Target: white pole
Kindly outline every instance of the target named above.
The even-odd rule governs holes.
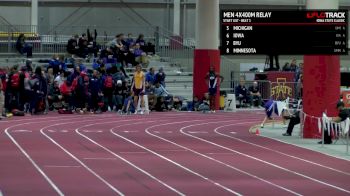
[[[173,23],[174,21],[173,27],[173,31],[174,35],[180,35],[180,28],[181,10],[180,0],[174,0],[174,14]]]
[[[31,26],[32,32],[37,32],[38,18],[38,0],[31,0],[31,24],[30,22]]]

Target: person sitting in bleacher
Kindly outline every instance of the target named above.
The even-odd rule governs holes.
[[[133,34],[129,33],[127,38],[126,41],[126,45],[129,49],[130,47],[130,46],[134,45],[134,41],[135,42],[133,38],[132,39],[132,35]]]
[[[135,60],[137,63],[141,63],[143,67],[147,67],[149,63],[148,58],[145,52],[140,48],[140,44],[138,43],[137,42],[134,48],[134,53],[133,51],[135,59]]]
[[[102,50],[101,49],[100,59],[102,59],[104,64],[116,64],[117,62],[117,57],[116,53],[114,53],[113,49],[109,47],[106,48]]]
[[[87,58],[89,54],[88,41],[86,37],[86,36],[85,32],[79,39],[78,46],[79,46],[78,53],[77,55],[82,58]]]
[[[260,92],[259,91],[258,82],[254,81],[252,86],[249,87],[249,92],[251,103],[252,106],[261,107],[262,105],[262,97]]]
[[[16,48],[18,52],[22,55],[25,53],[26,53],[27,57],[28,58],[32,57],[32,46],[26,43],[24,34],[20,34],[17,40],[16,44]]]
[[[72,55],[78,55],[79,51],[78,40],[79,36],[77,35],[72,36],[68,41],[67,46],[67,52]]]
[[[147,73],[146,76],[146,82],[150,84],[150,85],[154,85],[155,83],[155,71],[153,67],[151,67]]]
[[[238,86],[236,86],[235,90],[235,94],[236,98],[239,102],[239,105],[240,107],[247,106],[248,103],[250,103],[250,99],[248,95],[248,90],[245,86],[245,80],[242,78],[240,81]]]
[[[166,74],[164,72],[164,68],[162,67],[160,68],[159,69],[158,73],[156,73],[155,78],[155,83],[159,83],[164,87],[166,87],[165,82]]]

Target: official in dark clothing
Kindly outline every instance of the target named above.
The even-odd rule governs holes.
[[[242,104],[245,103],[250,103],[250,100],[248,94],[248,90],[245,86],[245,81],[243,80],[241,80],[239,85],[235,88],[235,93],[236,97],[239,102],[239,103],[242,108]]]
[[[344,108],[344,103],[340,101],[340,102],[337,103],[337,108],[339,112],[337,117],[335,117],[331,118],[332,121],[336,123],[339,123],[346,120],[349,116],[350,117],[349,111]],[[324,144],[332,144],[332,140],[331,135],[330,135],[328,130],[326,128],[324,131]],[[322,144],[322,141],[320,141],[319,144]]]
[[[286,133],[283,134],[283,136],[291,136],[293,130],[295,125],[300,124],[300,112],[298,111],[294,113],[294,114],[289,117],[284,117],[287,119],[289,118],[290,120]]]

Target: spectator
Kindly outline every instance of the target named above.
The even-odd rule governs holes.
[[[303,74],[300,74],[299,79],[296,86],[297,92],[296,91],[297,97],[297,99],[302,99],[303,93]]]
[[[103,93],[105,101],[104,100],[105,105],[105,109],[108,109],[108,111],[112,111],[114,106],[114,94],[115,84],[112,76],[110,70],[107,70],[107,74],[105,78],[103,80]]]
[[[89,87],[89,78],[86,74],[85,72],[81,72],[81,74],[78,78],[78,84],[75,91],[76,95],[76,111],[82,114],[87,112],[87,108],[89,101],[91,95]]]
[[[187,111],[198,111],[199,107],[199,100],[197,96],[194,97],[192,102],[188,102],[187,109]]]
[[[128,48],[133,45],[134,45],[134,39],[132,38],[132,34],[130,33],[129,32],[128,37],[126,40],[126,45]]]
[[[150,84],[150,85],[154,85],[155,83],[155,71],[153,67],[152,66],[149,70],[149,71],[146,75],[146,82]]]
[[[145,96],[146,94],[148,96],[148,100],[150,108],[149,108],[150,110],[154,109],[157,101],[157,96],[155,95],[154,86],[150,83],[146,81],[145,84],[146,85],[145,92]]]
[[[235,88],[235,93],[236,97],[239,102],[240,107],[246,106],[248,102],[249,104],[250,102],[250,100],[248,94],[248,90],[245,86],[245,80],[242,78],[240,81],[239,85]]]
[[[291,70],[290,66],[288,62],[286,62],[282,69],[282,71],[290,71]]]
[[[12,111],[12,109],[19,109],[20,105],[20,96],[21,88],[20,73],[18,70],[18,65],[16,65],[12,67],[8,75],[8,79],[6,87],[5,102],[5,107],[7,111]]]
[[[126,91],[128,90],[125,84],[125,81],[123,84],[122,80],[118,80],[116,81],[115,94],[116,106],[116,110],[120,112],[122,108],[123,102],[126,97],[128,92]]]
[[[155,83],[159,83],[164,87],[166,87],[165,83],[166,73],[165,75],[163,67],[161,67],[158,72],[155,76]]]
[[[155,96],[160,97],[167,97],[171,94],[158,82],[155,84],[154,91]]]
[[[113,64],[117,63],[117,55],[114,53],[112,48],[108,47],[105,49],[101,50],[100,58],[103,59],[103,63],[106,64]]]
[[[32,57],[32,46],[26,43],[24,34],[20,34],[17,40],[16,44],[16,48],[18,52],[22,55],[25,53],[26,53],[27,57],[28,58]]]
[[[134,102],[134,98],[133,98],[134,96],[132,90],[130,93],[129,91],[129,96],[124,100],[124,104],[122,108],[122,113],[131,114],[131,113],[135,113],[136,111]]]
[[[135,60],[137,63],[141,63],[144,67],[147,67],[149,63],[148,58],[145,52],[140,48],[140,44],[138,42],[135,46],[134,53],[135,56]]]
[[[33,92],[33,96],[31,100],[31,114],[36,114],[45,110],[45,100],[47,93],[47,84],[46,80],[43,75],[41,67],[36,67],[35,72],[35,74],[31,81]]]
[[[91,79],[90,77],[89,88],[91,93],[90,102],[90,112],[95,112],[99,110],[101,109],[98,104],[101,100],[102,94],[102,84],[101,80],[98,75],[98,71],[97,70],[93,70],[93,73]],[[97,112],[99,113],[101,111]]]
[[[295,58],[293,58],[290,65],[290,71],[295,72],[297,71],[297,62]]]
[[[76,66],[79,66],[79,70],[82,72],[86,72],[87,70],[86,66],[83,64],[82,59],[77,59],[76,62]]]
[[[56,80],[53,85],[49,88],[48,96],[49,110],[51,111],[55,109],[56,110],[58,110],[62,108],[62,104],[63,96],[62,96],[60,91],[59,84]]]
[[[206,93],[205,94],[202,101],[199,106],[198,109],[198,111],[203,111],[201,112],[205,113],[210,111],[210,100],[209,95],[210,94]]]
[[[161,96],[156,98],[158,99],[157,100],[154,108],[155,110],[156,111],[161,112],[166,111],[168,110],[167,105],[165,101],[165,98]]]
[[[60,87],[61,87],[65,80],[65,72],[64,71],[60,72],[60,74],[55,78],[54,82],[57,82],[59,86]]]
[[[140,34],[137,39],[136,42],[136,44],[139,44],[141,48],[141,49],[145,47],[146,45],[146,43],[144,39],[144,35],[142,34]]]
[[[249,87],[249,93],[251,97],[250,98],[252,107],[254,105],[260,108],[262,105],[262,99],[261,95],[259,91],[258,83],[255,81],[254,81],[252,86]],[[256,104],[253,103],[255,100]]]
[[[78,55],[79,50],[78,41],[79,36],[77,35],[72,36],[68,41],[67,46],[67,52],[70,54],[74,55]]]

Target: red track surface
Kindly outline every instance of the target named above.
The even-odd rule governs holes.
[[[247,133],[249,127],[261,122],[262,116],[247,112],[235,113],[202,114],[198,113],[158,113],[142,116],[120,116],[113,114],[106,114],[94,116],[62,115],[51,114],[47,116],[16,118],[0,122],[2,132],[0,136],[0,189],[3,195],[22,195],[31,196],[46,195],[203,195],[344,195],[350,195],[350,162],[330,157],[322,154]]]

